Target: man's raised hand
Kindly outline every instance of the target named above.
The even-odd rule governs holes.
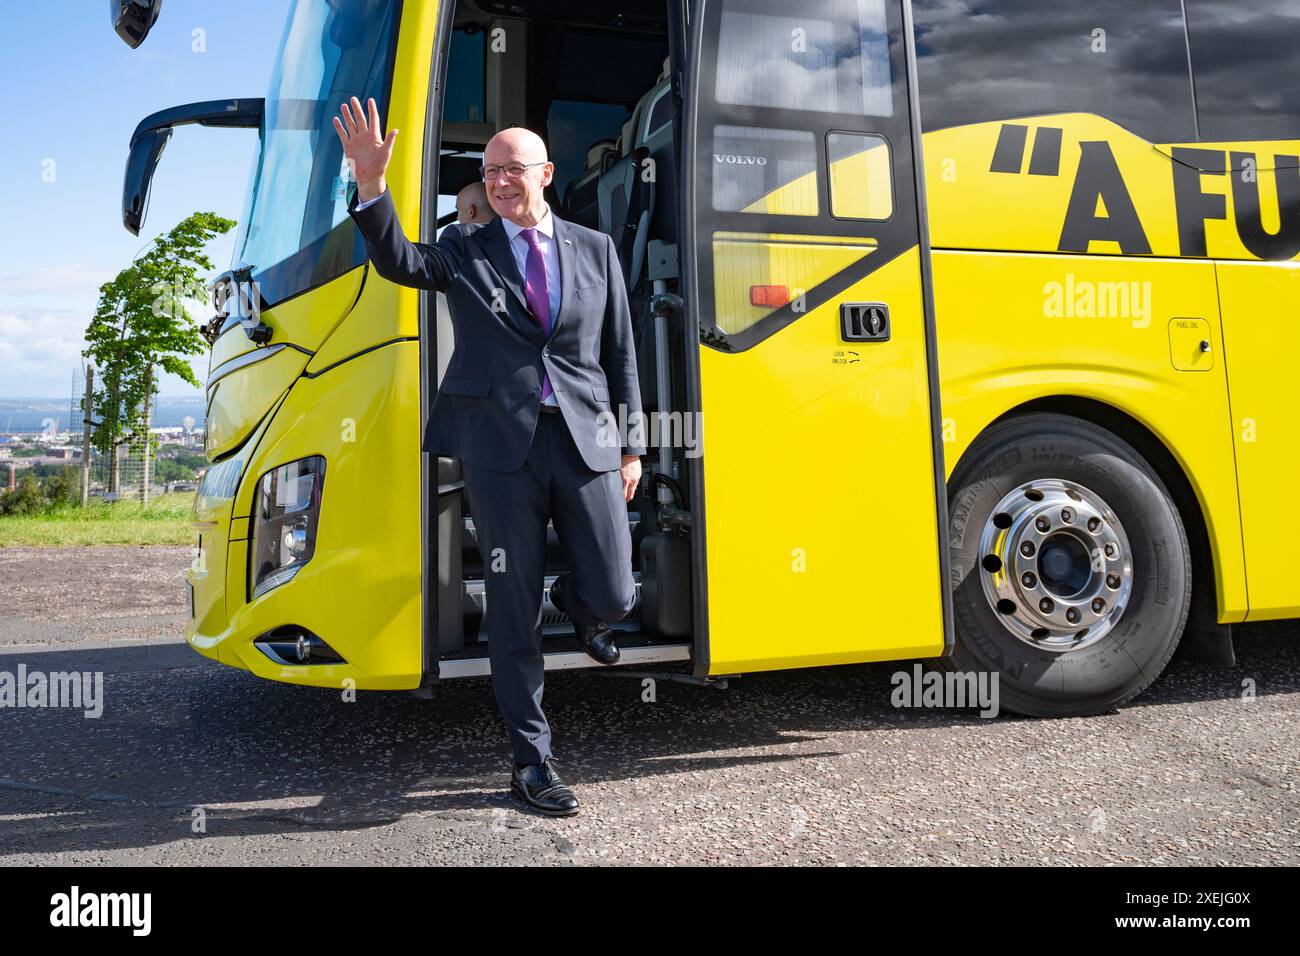
[[[358,195],[361,202],[373,199],[385,192],[385,172],[389,162],[398,129],[389,130],[386,138],[380,138],[381,124],[377,106],[373,97],[367,100],[368,116],[364,113],[359,99],[353,95],[350,108],[347,102],[341,106],[342,119],[334,116],[333,124],[342,143],[345,158],[358,184]]]

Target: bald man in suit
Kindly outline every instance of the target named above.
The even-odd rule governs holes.
[[[578,642],[593,659],[609,665],[620,659],[611,624],[628,615],[636,602],[627,507],[640,480],[641,434],[619,435],[614,421],[641,423],[640,395],[629,303],[612,238],[554,216],[542,194],[555,174],[541,138],[525,128],[502,129],[485,147],[482,172],[488,204],[496,215],[487,223],[453,224],[432,244],[411,243],[403,233],[384,179],[397,129],[384,136],[373,98],[365,112],[355,96],[333,121],[359,186],[348,211],[357,222],[378,275],[400,284],[445,292],[457,343],[431,409],[423,450],[460,459],[485,570],[489,651],[494,688],[514,752],[511,790],[536,811],[559,816],[578,812],[580,803],[553,766],[550,728],[541,707],[545,671],[540,626],[547,522],[552,521],[571,567],[551,585],[551,601],[574,620]]]

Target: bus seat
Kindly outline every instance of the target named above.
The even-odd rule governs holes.
[[[642,287],[648,243],[652,238],[675,243],[677,234],[674,184],[675,164],[668,58],[656,83],[638,102],[620,138],[622,156],[601,178],[599,186],[600,229],[614,237],[631,301],[643,408],[658,407],[656,363],[657,326],[649,314],[648,291]],[[646,158],[653,159],[655,176],[647,183],[641,174]]]
[[[651,238],[672,242],[676,239],[674,172],[676,164],[673,143],[671,86],[668,61],[666,57],[658,81],[638,101],[619,139],[620,157],[601,178],[598,190],[600,229],[614,237],[630,291],[639,283],[644,268],[646,245]],[[639,172],[647,156],[653,160],[655,174],[651,182],[645,183]]]
[[[599,228],[614,239],[629,291],[636,287],[641,275],[651,215],[655,202],[655,183],[644,179],[641,174],[641,164],[650,153],[643,147],[636,147],[628,154],[623,156],[599,179],[598,194]]]
[[[656,187],[656,196],[652,211],[652,219],[648,238],[673,243],[677,238],[676,209],[676,155],[673,138],[673,104],[670,80],[665,76],[643,98],[639,112],[642,120],[634,147],[644,148],[654,163]]]
[[[618,145],[616,139],[601,139],[588,148],[586,169],[571,181],[565,189],[563,208],[565,219],[594,229],[599,228],[598,197],[598,179],[618,157]]]

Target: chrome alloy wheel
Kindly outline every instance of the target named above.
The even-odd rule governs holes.
[[[1037,479],[1021,485],[1001,499],[991,513],[980,538],[980,576],[984,594],[1006,629],[1018,638],[1039,649],[1062,652],[1083,648],[1103,638],[1121,619],[1133,588],[1132,552],[1126,534],[1113,512],[1099,496],[1077,483],[1054,479]]]

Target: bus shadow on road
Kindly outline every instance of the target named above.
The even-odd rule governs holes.
[[[97,672],[103,674],[103,714],[94,719],[71,707],[0,708],[0,818],[0,855],[70,853],[159,845],[178,840],[275,834],[291,840],[326,833],[384,828],[415,814],[434,814],[436,825],[486,825],[509,830],[517,805],[508,793],[509,751],[489,680],[447,681],[428,700],[401,693],[360,692],[351,703],[338,691],[270,683],[197,657],[181,643],[70,650],[0,650],[0,673]],[[545,701],[560,769],[572,785],[611,784],[765,764],[780,765],[884,747],[920,747],[935,728],[979,728],[996,735],[1030,719],[1006,715],[984,721],[976,711],[893,706],[894,674],[912,669],[912,661],[744,675],[722,690],[660,679],[623,678],[582,671],[549,673]],[[1244,701],[1300,691],[1300,649],[1288,624],[1237,628],[1238,665],[1230,670],[1176,658],[1163,676],[1120,715],[1141,716],[1135,708]]]

